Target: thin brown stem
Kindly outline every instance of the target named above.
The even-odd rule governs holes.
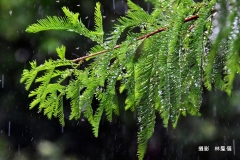
[[[93,57],[97,55],[102,54],[110,50],[111,49],[107,49],[100,51],[93,54],[92,54],[78,58],[73,60],[73,62],[76,62],[81,61],[81,62],[88,58]],[[167,26],[160,28],[148,34],[142,36],[136,39],[138,40],[136,41],[140,40],[145,39],[151,36],[156,34],[157,33],[164,31],[169,27]],[[194,20],[200,17],[198,15],[194,15],[192,16],[191,16],[187,18],[184,19],[184,22],[186,22]],[[116,45],[113,49],[116,49],[121,47],[121,43],[120,45]]]
[[[111,49],[106,49],[101,51],[100,51],[93,54],[81,57],[73,60],[73,62],[82,61],[88,58],[93,57],[100,54],[104,53],[110,50]],[[116,49],[121,47],[121,45],[117,45],[112,49]]]

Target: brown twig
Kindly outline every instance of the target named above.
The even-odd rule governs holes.
[[[90,55],[84,56],[73,60],[73,62],[82,61],[86,59],[87,58],[93,57],[100,54],[104,53],[110,50],[111,49],[105,49],[107,50],[103,50]],[[121,47],[121,45],[117,45],[112,49],[116,49]]]
[[[194,20],[200,17],[198,15],[194,15],[189,17],[184,19],[184,22],[186,22]]]
[[[96,53],[81,57],[73,60],[73,62],[83,61],[88,58],[93,57],[100,54],[104,53],[110,50],[111,49],[108,49],[104,50],[97,52]],[[165,27],[157,29],[157,30],[150,33],[142,36],[136,39],[138,40],[136,41],[144,39],[156,34],[157,33],[161,32],[167,29],[168,27],[169,26],[165,26]],[[192,16],[191,16],[187,18],[184,19],[184,22],[188,22],[196,19],[200,17],[198,15],[194,15]],[[116,49],[121,47],[121,43],[120,45],[116,45],[113,49]]]
[[[188,31],[190,31],[197,25],[191,25],[188,29]]]

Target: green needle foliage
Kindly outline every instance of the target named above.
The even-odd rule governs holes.
[[[30,109],[36,106],[50,119],[54,116],[59,118],[61,125],[64,125],[63,98],[70,99],[71,109],[70,119],[79,119],[84,107],[84,115],[93,127],[93,133],[97,137],[101,118],[104,112],[110,122],[114,114],[119,115],[118,94],[126,93],[125,110],[137,111],[137,117],[139,125],[138,140],[138,158],[142,160],[146,151],[147,143],[154,131],[156,111],[160,114],[166,128],[170,122],[175,128],[180,115],[200,115],[199,108],[201,106],[203,86],[210,90],[214,84],[216,89],[225,90],[230,96],[235,75],[240,71],[239,43],[240,39],[239,32],[240,25],[239,14],[239,1],[229,4],[219,2],[220,10],[213,9],[217,2],[216,0],[205,0],[201,3],[196,3],[191,0],[166,0],[160,1],[150,0],[155,7],[151,15],[132,2],[128,0],[129,9],[126,16],[118,19],[119,23],[115,25],[114,29],[105,40],[102,25],[102,17],[99,3],[96,4],[95,13],[95,31],[88,30],[78,17],[79,13],[73,13],[65,7],[61,8],[66,16],[61,18],[55,16],[40,20],[35,24],[29,26],[26,31],[32,33],[47,30],[65,30],[78,33],[96,42],[89,55],[75,60],[69,60],[65,59],[66,48],[63,46],[56,49],[59,59],[55,60],[46,60],[44,64],[37,66],[36,61],[30,62],[31,70],[24,69],[20,83],[24,82],[28,91],[32,83],[39,83],[38,87],[30,92],[29,97],[35,97],[30,105]],[[214,41],[209,38],[213,32],[213,12],[224,13],[224,17],[219,16],[219,32]],[[119,38],[126,29],[129,33],[121,45],[117,45]],[[93,62],[82,70],[78,69],[84,60],[93,59]],[[90,105],[95,96],[99,102],[99,107],[94,111]],[[141,28],[139,33],[132,32],[134,28]],[[119,90],[115,88],[117,81],[120,85]]]

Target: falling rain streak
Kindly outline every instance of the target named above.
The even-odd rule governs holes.
[[[147,12],[150,13],[150,4],[151,3],[147,2]]]
[[[18,154],[20,154],[20,144],[18,144]]]
[[[235,156],[235,140],[233,138],[233,153]]]
[[[217,113],[216,115],[216,105],[214,105],[213,108],[213,117],[216,117]]]
[[[8,136],[10,136],[11,126],[11,122],[9,120],[8,127]]]
[[[113,8],[115,11],[115,1],[113,0]]]
[[[90,20],[88,20],[88,25],[87,23],[88,28],[87,26],[88,29],[90,25]]]
[[[2,81],[1,79],[2,87],[3,89],[4,87],[4,75],[2,75]]]

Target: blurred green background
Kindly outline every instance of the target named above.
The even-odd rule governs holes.
[[[62,0],[53,1],[43,0],[0,0],[0,76],[1,80],[0,91],[0,159],[3,160],[11,159],[16,160],[29,160],[33,159],[40,160],[85,160],[100,159],[98,160],[113,159],[117,160],[126,159],[137,159],[136,155],[137,143],[137,132],[138,128],[135,113],[127,112],[122,112],[119,117],[115,117],[113,122],[108,122],[105,118],[101,121],[99,135],[99,139],[93,136],[90,124],[83,117],[77,121],[69,121],[67,117],[69,113],[69,106],[65,105],[66,124],[65,128],[61,127],[57,119],[48,120],[42,113],[38,113],[37,108],[29,111],[29,104],[32,99],[28,99],[28,92],[25,90],[24,85],[19,83],[23,69],[29,68],[29,61],[36,59],[40,65],[44,60],[50,58],[56,58],[55,48],[64,44],[67,48],[67,59],[73,59],[85,55],[93,43],[86,38],[71,32],[61,31],[48,31],[31,34],[25,32],[26,27],[39,19],[54,15],[63,16],[61,9],[62,6],[67,6],[72,12],[80,12],[80,16],[85,25],[90,29],[94,28],[93,15],[96,1],[90,0],[74,0],[70,1]],[[155,132],[149,142],[145,160],[167,159],[240,159],[240,88],[239,86],[240,78],[236,77],[234,89],[232,96],[228,97],[225,93],[216,91],[209,92],[204,90],[203,97],[203,103],[200,110],[202,117],[194,117],[188,116],[180,118],[176,129],[172,129],[172,127],[164,128],[161,120],[158,115],[156,121]],[[113,26],[119,16],[124,15],[127,9],[125,1],[120,0],[101,0],[105,33],[109,33]],[[142,0],[135,0],[134,2],[144,8],[146,11],[151,12],[152,5]],[[226,147],[231,145],[231,151],[215,151],[216,147]],[[208,146],[210,151],[198,151],[200,146]],[[94,106],[98,102],[93,102]]]

